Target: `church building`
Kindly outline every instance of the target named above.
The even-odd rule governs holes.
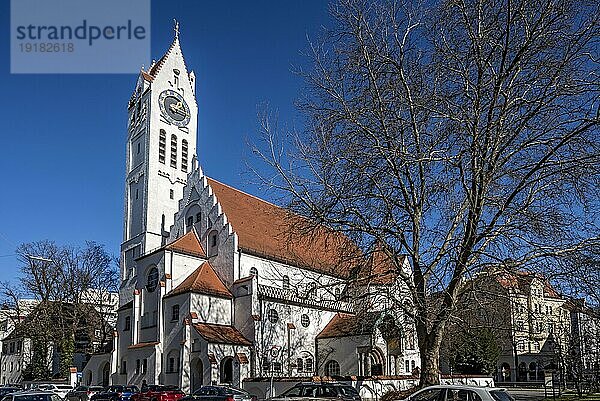
[[[243,379],[267,377],[297,377],[299,381],[315,376],[363,376],[409,374],[420,364],[413,325],[403,316],[383,315],[386,293],[401,291],[397,278],[381,257],[363,257],[347,237],[326,228],[302,234],[293,234],[303,219],[279,207],[206,176],[196,160],[197,110],[194,74],[186,64],[176,26],[174,39],[165,54],[148,69],[141,71],[128,104],[127,149],[123,242],[121,248],[121,288],[114,348],[105,366],[91,369],[85,384],[173,384],[188,393],[205,384],[229,384],[241,388]],[[391,319],[404,326],[402,341],[387,341],[380,329],[382,319]]]

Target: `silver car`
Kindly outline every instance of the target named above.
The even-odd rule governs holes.
[[[27,391],[22,391],[9,394],[3,397],[1,401],[63,401],[56,393],[49,391],[29,390]]]
[[[504,388],[484,387],[462,385],[435,385],[419,390],[404,400],[407,401],[514,401],[514,399]]]

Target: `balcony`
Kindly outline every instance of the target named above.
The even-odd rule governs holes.
[[[300,296],[296,289],[285,289],[263,285],[258,285],[258,297],[262,299],[274,300],[283,303],[323,310],[352,313],[353,309],[351,303],[345,301],[329,299],[317,299],[309,297]]]

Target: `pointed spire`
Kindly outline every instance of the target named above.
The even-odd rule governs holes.
[[[174,25],[175,39],[178,39],[179,37],[179,23],[175,18],[174,21]]]

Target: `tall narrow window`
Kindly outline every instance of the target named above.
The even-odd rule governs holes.
[[[177,160],[176,162],[177,156],[177,136],[173,134],[171,137],[171,149],[170,166],[174,168],[177,168]]]
[[[163,164],[165,164],[166,152],[166,134],[165,130],[161,129],[160,131],[159,140],[159,162]]]
[[[188,143],[186,139],[182,140],[182,145],[181,166],[181,170],[185,172],[187,172],[188,164]]]
[[[284,290],[289,290],[290,285],[290,281],[288,276],[286,275],[283,276],[283,281],[282,286]]]

